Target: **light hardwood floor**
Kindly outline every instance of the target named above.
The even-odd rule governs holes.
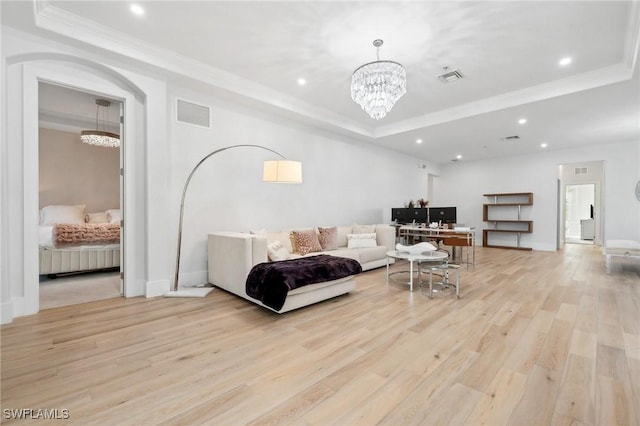
[[[218,289],[204,299],[112,299],[47,310],[37,315],[15,319],[13,323],[2,327],[2,408],[67,409],[72,423],[120,425],[186,424],[241,425],[247,424],[432,425],[545,425],[549,424],[640,425],[640,265],[617,260],[608,275],[598,246],[573,245],[557,253],[478,248],[476,270],[461,270],[461,300],[452,297],[429,299],[421,292],[386,284],[384,268],[360,274],[354,293],[279,316]]]

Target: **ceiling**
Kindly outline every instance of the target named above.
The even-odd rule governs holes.
[[[438,163],[453,161],[460,154],[463,161],[511,155],[525,155],[545,149],[553,150],[597,144],[640,140],[640,80],[636,65],[640,31],[640,8],[637,1],[490,1],[338,2],[138,1],[145,10],[143,17],[130,13],[128,1],[54,1],[2,2],[2,24],[99,47],[108,53],[160,67],[174,78],[188,78],[215,87],[230,97],[324,129]],[[407,93],[382,120],[373,120],[350,99],[350,76],[358,66],[376,59],[373,39],[384,39],[379,58],[401,62],[407,71]],[[437,78],[446,66],[461,71],[465,78],[445,85]],[[562,68],[557,61],[569,55],[573,63]],[[300,77],[307,81],[302,87],[297,82]],[[520,118],[527,118],[527,124],[518,124]],[[504,140],[517,134],[518,140]]]

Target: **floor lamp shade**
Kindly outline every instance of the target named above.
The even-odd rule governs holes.
[[[263,180],[266,182],[289,183],[302,183],[302,167],[300,162],[288,160],[268,160],[264,161],[263,174]]]

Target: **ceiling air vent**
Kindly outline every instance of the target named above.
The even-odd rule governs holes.
[[[192,125],[200,127],[210,128],[210,108],[206,106],[201,105],[180,99],[177,99],[176,104],[176,120],[180,123]]]
[[[443,67],[444,73],[438,76],[438,79],[445,84],[453,82],[458,80],[464,78],[464,75],[457,69],[453,70],[449,70],[449,68],[447,67]]]
[[[586,167],[578,167],[574,168],[574,174],[577,175],[584,174],[588,174],[588,168]]]
[[[521,138],[517,135],[511,135],[513,136],[509,136],[501,138],[502,140],[507,141],[511,141],[518,140]]]

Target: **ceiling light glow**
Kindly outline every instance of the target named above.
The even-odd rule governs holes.
[[[540,144],[541,148],[545,148],[549,145],[548,144],[543,142],[543,143]]]
[[[424,141],[421,139],[417,139],[416,142],[418,144],[420,144]]]
[[[298,84],[298,85],[302,86],[306,85],[306,79],[302,78],[298,78],[297,82]]]
[[[572,63],[572,58],[570,57],[565,57],[561,59],[560,58],[559,62],[558,62],[560,66],[567,66]]]
[[[462,157],[463,156],[459,154],[455,157],[458,159],[461,159]]]
[[[523,124],[527,123],[527,119],[526,118],[522,118],[518,120],[518,123],[522,125]]]
[[[136,4],[131,4],[130,7],[130,11],[134,14],[138,16],[140,16],[144,15],[145,11],[140,5]]]

